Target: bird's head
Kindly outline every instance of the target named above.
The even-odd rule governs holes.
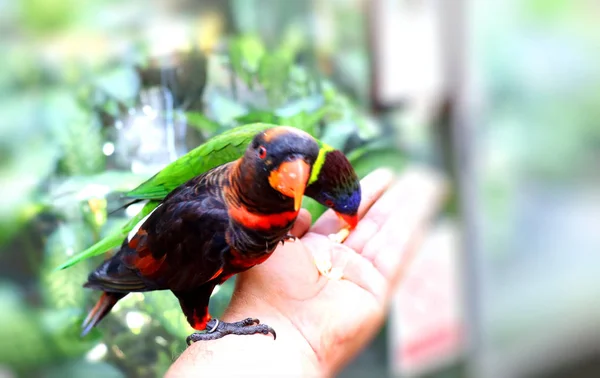
[[[281,126],[266,130],[256,135],[249,145],[242,159],[240,173],[245,179],[248,188],[256,189],[255,195],[264,197],[262,202],[258,197],[259,202],[266,203],[269,199],[268,193],[274,191],[284,198],[293,199],[294,210],[299,210],[311,172],[313,166],[319,154],[319,146],[316,140],[309,134],[299,129],[285,126]]]
[[[352,166],[343,153],[319,142],[306,132],[293,127],[279,126],[264,131],[255,136],[245,152],[240,169],[248,190],[256,190],[254,196],[263,196],[262,200],[256,197],[257,202],[266,204],[269,200],[269,193],[275,191],[279,196],[293,200],[294,210],[299,210],[304,195],[309,196],[325,206],[332,209],[353,228],[357,225],[357,210],[361,200],[361,193],[359,180]]]
[[[326,145],[322,145],[320,149],[318,158],[313,166],[312,172],[305,194],[325,206],[334,210],[339,217],[341,218],[352,228],[356,227],[358,220],[358,210],[361,200],[361,192],[360,181],[350,162],[342,152]]]

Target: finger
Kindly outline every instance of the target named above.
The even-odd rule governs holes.
[[[442,202],[446,188],[443,180],[439,175],[424,169],[415,169],[406,173],[406,178],[399,195],[401,200],[397,203],[398,207],[380,228],[379,232],[370,239],[364,247],[362,256],[371,261],[392,286],[402,267],[407,251],[411,250],[429,221]]]
[[[303,242],[306,247],[306,251],[321,251],[325,249],[325,253],[329,254],[333,268],[341,269],[343,273],[343,279],[352,282],[375,296],[379,303],[383,303],[387,290],[387,281],[375,267],[370,263],[365,263],[364,258],[348,247],[342,244],[331,243],[328,237],[323,235],[310,232],[303,238]],[[317,267],[312,267],[315,272]]]
[[[350,281],[359,286],[374,296],[380,304],[384,304],[386,300],[387,290],[387,281],[377,269],[371,264],[365,263],[364,258],[351,249],[341,244],[337,244],[333,247],[332,254],[332,266],[341,268],[343,272],[343,279]]]
[[[398,205],[405,193],[407,182],[410,178],[410,174],[404,173],[400,177],[392,186],[389,190],[384,193],[373,205],[358,224],[355,230],[354,229],[343,244],[353,249],[358,253],[362,253],[365,244],[377,234],[382,226],[387,220],[393,212],[402,211]]]
[[[305,209],[301,209],[294,224],[290,232],[293,235],[299,238],[303,236],[307,232],[310,227],[311,223],[311,215],[309,211]]]
[[[391,170],[385,168],[381,168],[374,171],[361,180],[361,203],[359,207],[358,214],[360,219],[380,196],[387,190],[393,180],[394,174]],[[323,214],[315,223],[311,229],[312,232],[324,235],[328,235],[339,231],[345,224],[338,218],[334,211],[330,209]]]

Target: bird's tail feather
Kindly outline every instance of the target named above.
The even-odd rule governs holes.
[[[104,292],[96,304],[90,312],[82,324],[82,331],[81,335],[82,337],[88,334],[92,328],[100,322],[110,311],[116,303],[127,294],[121,293],[112,293]]]

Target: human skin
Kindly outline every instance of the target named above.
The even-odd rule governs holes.
[[[167,377],[229,376],[332,377],[373,338],[384,322],[392,295],[422,236],[443,199],[445,187],[440,177],[423,168],[409,168],[397,178],[388,170],[380,169],[370,174],[361,181],[363,197],[359,213],[360,221],[343,244],[335,244],[329,240],[328,235],[339,231],[343,224],[332,211],[327,211],[310,228],[311,220],[309,212],[301,211],[292,232],[298,239],[279,247],[267,261],[238,276],[231,302],[222,318],[226,323],[252,317],[274,328],[277,333],[276,341],[271,335],[227,336],[217,340],[194,343],[182,353],[167,373]],[[342,268],[344,276],[341,280],[334,280],[320,275],[313,261],[316,254],[329,254],[334,267]]]

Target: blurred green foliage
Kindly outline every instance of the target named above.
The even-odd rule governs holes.
[[[69,51],[53,51],[43,59],[35,50],[4,42],[7,51],[0,73],[0,84],[12,94],[0,102],[0,111],[16,123],[0,129],[0,175],[3,180],[0,193],[4,200],[0,207],[0,268],[3,278],[0,282],[0,363],[20,375],[41,377],[95,375],[106,377],[162,376],[173,360],[185,347],[185,338],[192,330],[181,313],[177,299],[168,292],[139,293],[130,295],[119,303],[101,325],[85,338],[79,338],[79,326],[98,295],[81,287],[88,274],[105,256],[98,256],[64,271],[53,271],[58,264],[119,228],[130,219],[125,211],[110,212],[122,203],[118,194],[132,189],[149,177],[123,168],[116,157],[102,151],[106,143],[115,143],[120,132],[117,126],[141,102],[142,92],[160,86],[173,94],[176,119],[185,121],[191,147],[235,126],[253,122],[268,122],[299,127],[347,153],[361,177],[382,164],[402,168],[402,155],[391,141],[393,136],[383,135],[376,121],[368,117],[353,100],[339,91],[334,83],[321,77],[301,62],[308,48],[297,32],[284,33],[279,43],[268,48],[256,34],[249,33],[226,39],[224,49],[208,55],[194,48],[176,53],[170,61],[149,54],[150,46],[136,46],[134,51],[112,59],[69,59]],[[99,4],[88,7],[73,1],[29,0],[22,3],[18,13],[22,28],[37,38],[81,25]],[[218,317],[227,305],[235,285],[233,279],[220,287],[211,300],[211,313]],[[325,209],[317,203],[307,198],[303,203],[316,219]]]

